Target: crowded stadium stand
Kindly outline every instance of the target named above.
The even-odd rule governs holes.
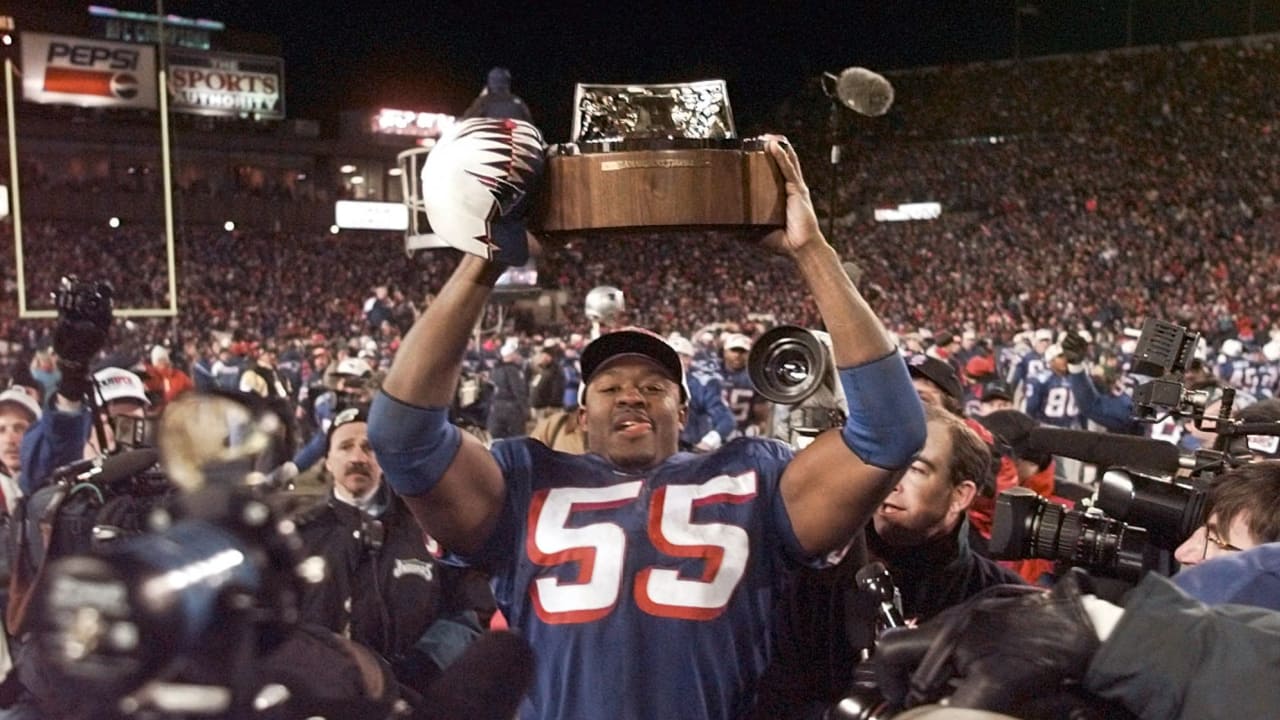
[[[1085,327],[1111,337],[1147,316],[1169,317],[1207,331],[1211,339],[1267,332],[1280,315],[1274,275],[1280,258],[1268,249],[1280,218],[1274,198],[1278,90],[1268,81],[1280,68],[1275,37],[899,72],[892,77],[900,99],[885,123],[847,127],[834,244],[885,292],[877,308],[897,332],[973,330],[998,340],[1033,326]],[[326,230],[333,205],[290,196],[278,186],[251,185],[247,189],[211,190],[198,198],[208,223],[179,223],[179,316],[173,324],[135,323],[119,340],[138,334],[138,348],[165,336],[172,342],[203,341],[208,331],[240,331],[261,340],[296,338],[318,332],[348,336],[360,330],[356,306],[375,285],[393,284],[418,303],[444,279],[447,261],[433,261],[425,271],[408,262],[395,234]],[[607,245],[584,238],[550,246],[542,260],[541,283],[578,299],[597,284],[615,283],[633,299],[634,321],[665,331],[689,332],[716,322],[814,324],[815,313],[798,284],[768,261],[734,251],[737,238],[703,237],[688,241],[653,236]],[[164,306],[162,229],[153,218],[122,218],[122,228],[107,228],[108,207],[119,217],[140,204],[158,205],[155,180],[119,187],[135,165],[84,147],[80,156],[44,158],[24,150],[28,303],[41,308],[58,274],[95,271],[116,284],[123,307]],[[776,117],[815,168],[826,151],[821,95],[798,95]],[[941,217],[925,221],[875,222],[873,209],[923,200],[941,204]],[[3,336],[10,356],[38,344],[44,328],[4,312]],[[572,302],[549,325],[525,330],[564,336],[588,329]],[[708,275],[746,278],[734,293],[700,291]],[[68,173],[97,166],[115,187],[99,187]],[[295,201],[325,220],[296,224],[283,212]],[[236,211],[238,193],[278,209],[263,213]],[[638,273],[620,275],[609,262],[621,247]],[[14,266],[6,263],[6,308],[13,308]],[[333,198],[351,189],[341,186],[315,189],[313,196]],[[179,203],[179,219],[196,204],[189,187]],[[820,212],[828,189],[813,181]],[[236,218],[238,230],[222,230],[220,218]]]

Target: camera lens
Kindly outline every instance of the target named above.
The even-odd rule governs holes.
[[[754,345],[748,358],[748,374],[758,394],[771,402],[785,405],[801,404],[819,388],[828,372],[829,350],[813,332],[794,326],[779,326],[765,333]]]
[[[770,372],[779,384],[790,387],[800,385],[810,377],[810,368],[808,360],[803,351],[794,347],[788,347],[779,350],[768,364]]]
[[[1107,576],[1136,581],[1144,570],[1149,534],[1144,530],[1104,516],[1073,510],[1045,500],[1027,488],[1012,488],[1001,493],[997,498],[990,548],[994,559],[1013,560],[1031,558],[1040,558],[1081,566]]]

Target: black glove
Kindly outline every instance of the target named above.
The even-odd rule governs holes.
[[[64,277],[54,297],[59,319],[54,332],[53,343],[62,377],[59,388],[61,394],[71,399],[81,399],[92,387],[89,375],[89,362],[105,346],[112,318],[112,287],[106,283],[83,283],[72,277]]]
[[[1061,343],[1062,352],[1068,363],[1073,365],[1081,363],[1086,355],[1088,342],[1075,332],[1068,332]]]
[[[938,701],[949,693],[952,706],[1010,713],[1069,682],[1081,680],[1101,642],[1079,599],[1090,580],[1084,572],[1074,568],[1049,591],[1027,586],[997,586],[944,613],[921,627],[889,630],[880,640],[873,658],[883,695],[901,708]]]

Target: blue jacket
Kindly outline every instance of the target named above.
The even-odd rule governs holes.
[[[727,441],[736,427],[735,418],[724,400],[722,388],[719,376],[713,373],[691,370],[686,377],[690,394],[686,424],[680,435],[681,444],[688,447],[696,446],[707,433],[714,429],[719,434],[722,441]]]
[[[44,485],[53,471],[59,467],[83,458],[85,444],[88,440],[92,431],[92,419],[89,408],[85,407],[78,412],[68,412],[55,409],[56,395],[51,395],[41,418],[24,435],[20,453],[22,468],[18,481],[23,494],[28,496]]]

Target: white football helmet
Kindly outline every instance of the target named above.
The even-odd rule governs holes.
[[[613,323],[625,309],[625,301],[623,291],[613,286],[598,286],[588,292],[585,299],[584,310],[586,316],[590,321],[608,324]]]
[[[524,121],[508,119],[472,118],[459,122],[444,133],[423,164],[421,179],[422,203],[432,230],[448,245],[472,254],[513,266],[524,265],[528,255],[522,215],[542,170],[544,159],[544,140],[536,127]]]

